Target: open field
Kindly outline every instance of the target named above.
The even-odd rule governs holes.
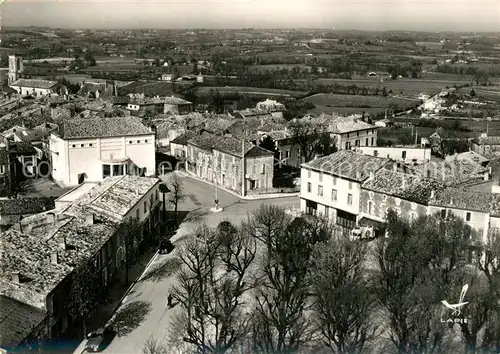
[[[335,84],[344,85],[352,85],[363,86],[375,89],[376,88],[382,89],[385,86],[387,90],[391,90],[396,94],[404,94],[417,97],[419,93],[433,94],[438,93],[447,86],[451,86],[461,84],[468,84],[471,82],[467,80],[433,80],[411,79],[407,79],[391,80],[385,79],[384,82],[380,82],[380,78],[351,80],[347,79],[325,79],[317,79],[316,82],[326,85],[331,85]]]
[[[209,94],[210,90],[218,90],[220,94],[232,94],[236,93],[252,95],[259,96],[279,96],[298,97],[303,96],[307,94],[306,92],[298,91],[284,90],[263,88],[253,87],[229,86],[222,87],[212,86],[204,86],[202,87],[197,87],[194,91],[197,96],[205,96]]]
[[[334,94],[316,94],[303,99],[303,101],[312,102],[316,107],[309,112],[318,114],[323,113],[330,113],[334,112],[341,113],[345,112],[350,113],[360,113],[363,111],[373,114],[382,113],[387,108],[391,106],[396,107],[401,110],[408,109],[415,107],[421,102],[417,100],[404,99],[391,97],[373,96],[350,95]]]

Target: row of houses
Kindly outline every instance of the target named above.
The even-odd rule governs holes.
[[[140,236],[133,247],[140,248],[141,244],[151,242],[158,236],[155,231],[160,221],[160,212],[162,203],[159,179],[126,175],[108,178],[100,182],[82,184],[55,200],[54,208],[25,218],[0,236],[0,308],[3,315],[0,319],[0,348],[7,349],[14,348],[23,343],[42,338],[58,338],[70,330],[75,320],[72,316],[68,305],[75,270],[81,265],[89,264],[94,265],[100,288],[105,289],[117,279],[118,272],[124,269],[125,255],[125,236],[117,232],[119,223],[128,219],[136,219],[141,228]]]
[[[464,187],[471,181],[489,180],[489,168],[465,159],[434,160],[418,165],[410,165],[387,158],[368,155],[359,152],[344,150],[312,161],[301,166],[300,210],[308,214],[324,214],[339,224],[348,228],[367,227],[382,228],[388,208],[393,208],[398,214],[410,219],[426,214],[442,213],[446,215],[451,212],[464,218],[465,222],[478,231],[485,237],[490,229],[500,227],[500,212],[498,205],[500,194],[496,194],[472,191]]]

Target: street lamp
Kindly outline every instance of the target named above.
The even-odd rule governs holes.
[[[159,191],[162,193],[163,197],[163,220],[164,226],[166,223],[166,199],[165,195],[170,192],[170,191],[167,185],[163,183],[159,185]]]

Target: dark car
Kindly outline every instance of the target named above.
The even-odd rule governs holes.
[[[98,352],[104,350],[109,344],[112,340],[115,334],[111,327],[104,327],[92,332],[87,335],[87,342],[85,348],[86,351],[91,352]]]
[[[159,254],[167,254],[171,253],[174,249],[175,247],[171,241],[169,240],[162,240],[160,243],[158,250]]]

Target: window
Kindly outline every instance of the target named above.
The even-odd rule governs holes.
[[[353,198],[352,194],[348,194],[347,200],[347,204],[351,206],[353,203]]]
[[[348,187],[351,191],[352,189],[352,183],[353,182],[349,181]]]
[[[406,159],[406,151],[402,151],[402,159]]]
[[[311,183],[309,181],[307,184],[307,192],[310,193],[311,193],[312,187]]]
[[[143,205],[144,207],[144,213],[147,213],[147,201],[144,201]]]
[[[137,144],[141,143],[140,142],[140,140],[137,140]]]
[[[129,140],[129,144],[132,144],[134,142],[130,141]]]
[[[441,217],[444,218],[446,217],[446,209],[441,209]]]
[[[374,213],[374,203],[372,201],[368,201],[368,214],[373,215]]]
[[[307,170],[308,176],[308,178],[311,178],[311,170]]]
[[[91,143],[89,143],[89,147],[92,147],[94,145]]]
[[[300,148],[297,148],[297,157],[300,157]]]
[[[365,146],[369,146],[369,140],[367,137],[365,141]]]
[[[6,169],[5,170],[5,166],[3,165],[1,165],[0,168],[0,174],[4,174]]]
[[[264,164],[262,164],[261,174],[265,174],[266,172],[266,165]]]
[[[355,136],[359,137],[359,131],[355,134],[358,134]]]
[[[430,178],[431,176],[431,171],[429,170],[427,170],[427,178]]]
[[[347,138],[350,138],[350,134],[348,132],[347,134]]]
[[[83,144],[81,144],[82,149],[85,145]]]
[[[138,208],[136,211],[136,218],[139,219],[140,217],[140,211]]]
[[[111,175],[111,166],[109,165],[104,165],[102,166],[103,170],[103,178],[110,177]]]
[[[378,155],[378,150],[374,150],[374,157],[377,157]]]
[[[156,189],[155,194],[155,200],[158,200],[159,198],[159,191],[160,190]]]
[[[337,178],[335,177],[333,177],[333,185],[336,185],[337,183]]]
[[[76,148],[76,145],[74,144],[72,144],[72,148]]]
[[[466,215],[466,221],[471,221],[471,212],[467,212]]]
[[[290,150],[286,150],[285,153],[285,158],[289,158],[290,156]]]
[[[355,140],[355,146],[360,146],[360,140]]]
[[[124,175],[124,166],[122,165],[113,165],[113,176],[120,176]]]
[[[323,172],[320,172],[319,175],[319,181],[322,182],[323,180]]]
[[[152,193],[150,196],[150,205],[153,205],[154,199],[154,197]]]
[[[332,189],[332,193],[331,200],[335,202],[337,201],[337,191],[336,189]]]
[[[319,185],[318,188],[318,196],[323,196],[323,186]]]
[[[371,141],[371,146],[374,146],[374,139],[372,136]]]
[[[148,143],[148,140],[146,138],[145,143]]]

